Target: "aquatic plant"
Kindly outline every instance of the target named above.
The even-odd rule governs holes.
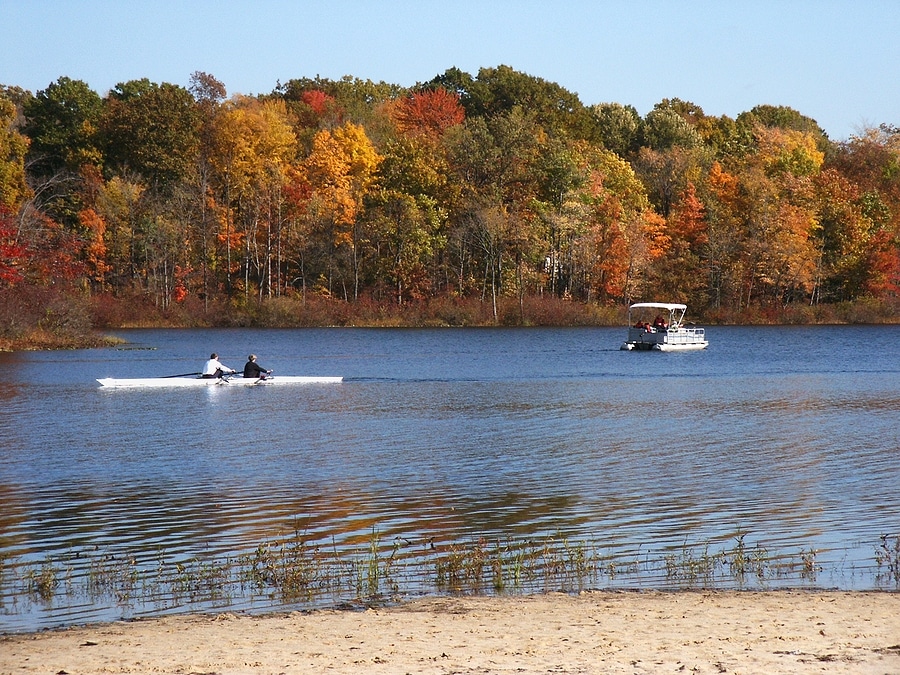
[[[557,591],[574,592],[607,586],[681,588],[759,587],[775,583],[814,583],[822,568],[815,549],[801,549],[798,554],[774,553],[761,543],[749,544],[747,532],[738,531],[729,545],[718,548],[709,542],[683,543],[679,549],[654,553],[645,547],[602,554],[591,540],[574,540],[558,533],[541,539],[516,540],[482,536],[455,542],[435,543],[433,539],[396,537],[386,544],[375,527],[367,540],[354,545],[309,541],[299,529],[287,538],[266,540],[236,557],[172,556],[162,549],[149,559],[125,553],[95,550],[71,552],[56,558],[28,561],[0,558],[0,599],[7,614],[28,610],[22,598],[48,607],[69,597],[85,598],[98,607],[140,608],[143,613],[175,607],[216,608],[249,603],[270,606],[382,602],[405,593],[491,594]],[[900,536],[884,536],[874,550],[878,584],[890,583],[900,588]]]
[[[769,554],[767,550],[759,544],[750,549],[745,543],[746,533],[739,530],[735,538],[735,544],[733,548],[722,553],[732,576],[736,582],[743,584],[747,576],[751,574],[756,576],[759,580],[765,579],[768,567]]]
[[[818,572],[822,570],[822,566],[816,563],[817,550],[811,548],[808,550],[801,549],[800,553],[800,575],[802,579],[812,581],[816,580]]]
[[[174,562],[175,573],[170,583],[171,594],[175,603],[204,601],[215,602],[229,596],[226,591],[230,586],[232,562],[229,557],[222,561],[205,561],[195,557],[184,561]]]
[[[137,568],[137,559],[133,556],[116,556],[107,552],[91,559],[88,567],[87,590],[89,596],[96,597],[108,594],[115,596],[116,600],[121,603],[127,603],[132,599],[134,592],[140,581],[141,576]]]
[[[880,538],[880,542],[875,548],[875,559],[878,570],[877,578],[882,583],[886,582],[900,588],[900,535],[889,535],[883,534]]]
[[[672,553],[665,555],[666,577],[669,581],[684,585],[689,588],[708,585],[714,580],[716,571],[721,565],[723,558],[722,554],[714,555],[709,554],[709,543],[704,544],[699,555],[694,551],[697,547],[689,545],[685,542],[678,554]]]
[[[27,590],[30,595],[47,603],[51,602],[56,592],[59,581],[58,576],[59,570],[53,562],[49,555],[46,560],[38,568],[32,568],[26,571],[25,578],[27,586]]]
[[[368,555],[353,561],[353,568],[355,572],[355,585],[357,597],[376,597],[379,593],[379,587],[381,576],[379,541],[378,532],[374,527],[368,547]]]

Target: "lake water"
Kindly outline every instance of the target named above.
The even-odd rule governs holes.
[[[521,546],[544,550],[540,574],[509,590],[709,586],[896,588],[893,550],[900,528],[900,327],[709,327],[709,350],[678,354],[619,352],[625,329],[481,329],[131,330],[115,333],[128,342],[119,348],[0,355],[4,379],[0,405],[0,632],[181,611],[232,609],[256,611],[352,601],[364,591],[398,595],[441,592],[434,561],[454,552]],[[102,390],[95,378],[163,376],[199,370],[211,350],[236,369],[252,350],[263,366],[283,375],[342,375],[342,384],[135,390]],[[276,565],[264,550],[287,542],[339,563],[300,598],[275,591],[260,578],[261,567]],[[546,573],[554,561],[573,570],[580,551],[594,562],[574,577]],[[353,584],[332,583],[345,572]],[[742,575],[743,553],[753,574]]]

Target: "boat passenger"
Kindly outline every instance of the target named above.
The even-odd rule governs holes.
[[[248,357],[248,361],[245,365],[243,371],[243,378],[252,378],[265,379],[267,375],[271,374],[272,370],[267,370],[261,367],[257,362],[257,356],[251,353]]]
[[[232,374],[236,372],[235,370],[219,362],[217,353],[212,353],[209,359],[204,366],[201,375],[202,378],[220,378],[226,374]]]
[[[668,328],[668,323],[659,315],[657,315],[653,323],[653,327],[659,330],[660,329],[664,330]]]

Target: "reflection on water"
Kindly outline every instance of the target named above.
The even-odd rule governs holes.
[[[711,349],[695,354],[620,353],[621,331],[610,329],[470,330],[128,331],[123,334],[136,349],[0,355],[9,384],[0,393],[0,554],[5,562],[0,590],[0,630],[17,630],[151,613],[223,606],[264,609],[284,601],[239,589],[223,599],[164,598],[148,578],[193,560],[219,561],[254,555],[265,542],[296,541],[335,554],[370,550],[374,541],[386,555],[417,561],[421,573],[405,582],[406,592],[434,592],[434,551],[472,542],[584,541],[616,574],[593,575],[587,582],[605,586],[671,586],[663,560],[688,567],[686,550],[730,550],[741,540],[770,554],[804,560],[814,550],[816,573],[753,580],[765,586],[811,585],[872,589],[881,583],[874,553],[881,536],[900,534],[900,383],[898,362],[856,345],[897,343],[896,327],[833,327],[825,328],[710,328]],[[191,371],[213,348],[232,366],[252,350],[278,374],[344,375],[341,385],[170,390],[102,390],[94,378],[158,376]],[[141,573],[144,590],[125,600],[75,592],[98,587],[102,570],[116,564]],[[65,572],[46,601],[40,599],[40,573],[52,560]]]

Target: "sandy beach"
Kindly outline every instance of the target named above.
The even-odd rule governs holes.
[[[517,597],[422,598],[393,607],[361,611],[331,610],[260,616],[230,614],[178,616],[0,637],[0,674],[170,673],[175,674],[292,673],[771,673],[900,674],[900,594],[872,592],[783,591],[765,592],[641,592],[592,592],[574,596],[559,594]]]

